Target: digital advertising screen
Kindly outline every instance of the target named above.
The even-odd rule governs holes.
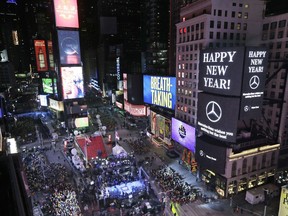
[[[128,74],[127,77],[127,90],[128,102],[135,105],[143,105],[143,76],[140,74]]]
[[[152,76],[148,75],[144,75],[143,78],[143,91],[144,101],[145,103],[163,107],[174,110],[175,109],[176,93],[176,78],[174,77]]]
[[[53,51],[52,41],[48,41],[47,44],[48,52],[49,66],[50,70],[53,70],[51,71],[55,70],[54,56]]]
[[[44,107],[47,107],[48,105],[47,95],[39,95],[39,97],[40,105]]]
[[[185,123],[180,121],[175,118],[172,118],[172,129],[171,138],[193,152],[195,152],[195,128]]]
[[[203,139],[203,137],[198,138],[196,139],[196,143],[197,142],[195,155],[197,163],[201,164],[202,169],[208,169],[215,172],[223,174],[224,172],[225,174],[226,156],[226,148],[223,144],[223,146],[215,144],[214,145],[215,141],[214,142],[208,139]]]
[[[268,52],[266,48],[260,47],[246,47],[245,58],[244,71],[243,78],[241,104],[240,115],[240,119],[249,118],[257,118],[261,117],[265,84],[266,78],[266,74],[268,62]]]
[[[80,128],[87,127],[89,126],[89,122],[88,117],[77,117],[79,118],[74,118],[68,119],[68,127],[71,128]]]
[[[34,40],[34,46],[36,61],[37,71],[42,72],[44,71],[48,71],[47,52],[46,49],[45,40]]]
[[[204,133],[219,140],[230,142],[235,142],[237,134],[237,127],[239,112],[240,98],[231,97],[217,96],[210,94],[202,93],[198,93],[198,111],[197,124],[197,128]]]
[[[81,62],[80,44],[79,39],[79,32],[77,31],[62,30],[58,30],[58,38],[60,57],[60,63],[63,65],[80,64]]]
[[[61,72],[62,86],[63,100],[68,99],[83,98],[84,96],[84,87],[83,74],[82,67],[61,67]]]
[[[239,96],[241,95],[243,67],[244,61],[244,55],[245,47],[238,47],[234,48],[223,48],[200,50],[199,75],[199,81],[198,88],[204,92],[224,95],[235,96]]]
[[[42,78],[42,80],[43,92],[49,94],[53,94],[53,83],[52,78]],[[56,95],[57,93],[57,88],[56,79],[54,79],[54,89]]]
[[[78,11],[77,0],[54,0],[54,7],[55,15],[56,27],[79,28]]]

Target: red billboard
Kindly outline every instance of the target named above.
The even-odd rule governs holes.
[[[45,41],[43,40],[34,40],[34,46],[36,58],[37,71],[48,71],[48,66],[47,57]]]
[[[54,0],[54,7],[55,13],[56,27],[62,27],[75,28],[79,28],[78,13],[77,0]]]

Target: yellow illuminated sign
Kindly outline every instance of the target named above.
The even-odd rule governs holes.
[[[288,216],[288,185],[284,186],[283,185],[280,198],[279,209],[278,216]]]

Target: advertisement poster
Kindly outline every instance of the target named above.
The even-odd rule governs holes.
[[[61,73],[63,92],[63,100],[68,99],[83,98],[84,96],[84,89],[83,74],[82,67],[61,67]]]
[[[150,120],[151,124],[151,130],[152,134],[155,134],[156,127],[157,125],[156,126],[157,122],[157,117],[156,119],[157,115],[156,113],[151,111],[151,122]]]
[[[53,85],[52,78],[42,78],[42,80],[43,92],[49,94],[53,94]],[[57,88],[56,79],[54,79],[54,91],[56,95],[57,93]]]
[[[169,119],[165,119],[165,139],[166,137],[169,141],[171,138],[171,121]]]
[[[165,118],[163,116],[159,116],[158,121],[159,135],[159,137],[163,140],[164,139],[164,135],[166,134],[164,134],[165,126]]]
[[[54,0],[55,19],[56,23],[56,27],[79,28],[78,11],[77,0]]]
[[[173,140],[179,143],[185,147],[190,150],[194,153],[195,151],[195,128],[177,119],[173,118],[172,119],[172,132],[171,136]]]
[[[49,66],[50,70],[54,71],[55,70],[55,66],[54,59],[53,50],[52,41],[48,41],[47,44],[48,52]]]
[[[155,105],[163,107],[174,110],[175,109],[176,91],[176,78],[174,77],[170,77],[154,76],[144,75],[143,78],[143,90],[144,102],[146,103]]]
[[[45,71],[49,71],[48,70],[47,54],[45,42],[44,40],[34,40],[34,44],[35,54],[36,59],[37,71],[41,72]]]
[[[217,96],[210,94],[203,93],[199,93],[198,98],[198,109],[197,128],[204,133],[219,140],[230,142],[236,142],[238,116],[239,114],[240,98],[231,97]]]
[[[80,43],[79,40],[79,33],[78,31],[58,30],[59,51],[60,53],[60,61],[61,65],[63,65],[80,64],[81,62]]]

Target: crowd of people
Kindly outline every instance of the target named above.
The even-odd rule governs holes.
[[[182,177],[176,172],[171,168],[167,166],[160,166],[159,168],[155,169],[154,169],[150,172],[157,182],[158,182],[159,186],[163,192],[166,192],[166,194],[172,202],[182,204],[180,205],[185,204],[190,202],[195,201],[197,193],[196,192],[193,188],[193,186],[184,181]]]
[[[134,139],[136,140],[130,139],[123,140],[133,149],[133,150],[135,154],[139,155],[144,154],[149,152],[149,146],[143,141],[144,140],[140,138],[138,139]]]
[[[29,190],[32,196],[38,194],[39,192],[46,196],[41,199],[41,203],[39,200],[35,201],[34,205],[39,205],[44,215],[56,215],[67,216],[74,215],[76,216],[81,215],[81,210],[76,197],[76,193],[73,189],[73,185],[70,181],[71,174],[67,170],[65,166],[59,163],[49,163],[45,155],[41,152],[34,152],[26,155],[23,160],[23,167],[25,172]]]

